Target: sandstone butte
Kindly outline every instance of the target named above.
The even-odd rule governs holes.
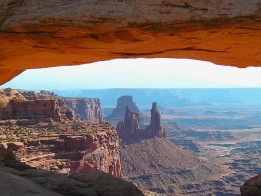
[[[117,58],[134,58],[138,57],[155,58],[165,57],[178,58],[186,58],[210,61],[217,64],[244,67],[261,65],[261,22],[261,0],[200,0],[196,1],[190,0],[113,0],[101,1],[83,0],[79,1],[61,0],[54,1],[50,0],[41,1],[31,0],[0,0],[0,41],[1,45],[0,56],[0,84],[6,82],[26,69],[64,65],[73,65]]]

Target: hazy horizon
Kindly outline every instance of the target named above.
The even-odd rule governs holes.
[[[261,88],[261,67],[238,68],[234,67],[216,65],[212,63],[202,61],[186,59],[140,59],[118,59],[74,66],[64,66],[48,68],[27,70],[4,85],[0,86],[0,88],[10,88],[30,90],[62,90],[101,89],[171,89],[184,88],[188,89],[203,88]]]

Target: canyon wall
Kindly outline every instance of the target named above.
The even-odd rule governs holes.
[[[16,90],[8,88],[0,90],[0,146],[15,153],[16,157],[19,160],[24,162],[28,165],[39,169],[50,170],[62,173],[66,173],[70,174],[78,171],[95,170],[101,170],[117,177],[121,177],[121,166],[119,148],[119,140],[115,129],[108,123],[103,123],[102,113],[100,106],[99,99],[74,99],[60,98],[53,94],[47,91],[42,91],[38,93],[31,91]],[[87,123],[83,121],[93,121]]]
[[[115,130],[107,124],[98,124],[93,126],[93,130],[99,130],[98,132],[94,132],[90,134],[75,135],[75,134],[66,135],[60,134],[51,134],[47,137],[32,138],[28,137],[25,142],[6,142],[0,144],[0,148],[4,148],[14,153],[17,159],[34,168],[41,169],[48,171],[54,171],[59,173],[72,174],[79,171],[101,170],[107,173],[109,173],[117,177],[121,177],[121,167],[118,136]],[[50,128],[48,131],[51,132]]]
[[[63,99],[59,99],[48,95],[44,95],[36,93],[32,91],[25,91],[9,89],[2,89],[0,92],[0,118],[4,119],[9,118],[51,118],[58,121],[63,119],[68,120],[72,120],[76,119],[76,117],[73,110],[67,106],[65,104]]]
[[[91,122],[96,122],[98,123],[103,122],[103,115],[99,99],[81,98],[68,98],[58,97],[52,93],[46,91],[42,91],[39,93],[32,91],[15,90],[9,88],[0,90],[0,118],[51,118],[55,120],[81,120]]]
[[[103,115],[102,110],[100,105],[100,101],[99,99],[81,98],[73,99],[75,98],[65,98],[65,104],[67,105],[74,110],[75,113],[80,116],[80,119],[84,121],[95,122],[103,122]]]
[[[260,66],[261,59],[260,28],[261,4],[259,0],[227,0],[223,1],[217,0],[200,0],[196,1],[188,0],[155,0],[133,1],[129,0],[119,1],[114,0],[102,1],[73,1],[65,0],[53,1],[49,0],[43,1],[21,0],[17,1],[8,0],[0,2],[0,40],[1,44],[0,59],[0,85],[28,68],[34,68],[64,65],[73,65],[117,58],[135,58],[139,57],[152,58],[186,58],[210,61],[218,64],[242,67],[251,66]]]

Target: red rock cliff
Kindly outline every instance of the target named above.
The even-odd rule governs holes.
[[[66,98],[64,103],[74,110],[74,112],[80,116],[81,120],[91,122],[103,122],[103,115],[102,110],[100,104],[100,100],[96,98]]]
[[[6,89],[0,90],[0,118],[51,118],[55,120],[77,120],[75,119],[91,122],[103,122],[103,115],[99,99],[81,98],[68,98],[58,97],[52,93],[46,91],[42,91],[39,93],[32,91],[15,90],[10,88]]]
[[[63,119],[72,120],[76,118],[72,109],[65,105],[64,100],[56,98],[52,96],[40,94],[33,91],[27,91],[8,89],[0,90],[0,118],[52,118],[55,120],[61,120]]]
[[[101,124],[78,122],[70,121],[61,123],[55,122],[51,125],[43,122],[35,124],[31,124],[31,131],[25,123],[21,121],[17,121],[18,123],[1,124],[2,129],[11,131],[10,134],[14,135],[19,131],[19,137],[12,136],[14,142],[4,142],[0,144],[0,147],[5,148],[13,152],[18,160],[24,162],[28,165],[39,169],[43,169],[49,171],[55,171],[59,173],[71,174],[79,171],[100,170],[113,175],[117,177],[121,177],[121,166],[119,146],[119,139],[115,130],[110,124],[106,123]],[[23,141],[21,143],[21,137],[23,137]]]

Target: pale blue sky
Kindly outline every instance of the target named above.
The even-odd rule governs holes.
[[[251,67],[243,69],[227,66],[219,66],[209,62],[184,59],[143,59],[118,59],[93,63],[79,66],[64,66],[51,68],[28,70],[24,72],[12,80],[1,87],[2,88],[10,87],[13,88],[38,90],[43,89],[51,90],[54,89],[94,89],[117,88],[215,88],[238,87],[261,87],[261,68],[255,68]]]

